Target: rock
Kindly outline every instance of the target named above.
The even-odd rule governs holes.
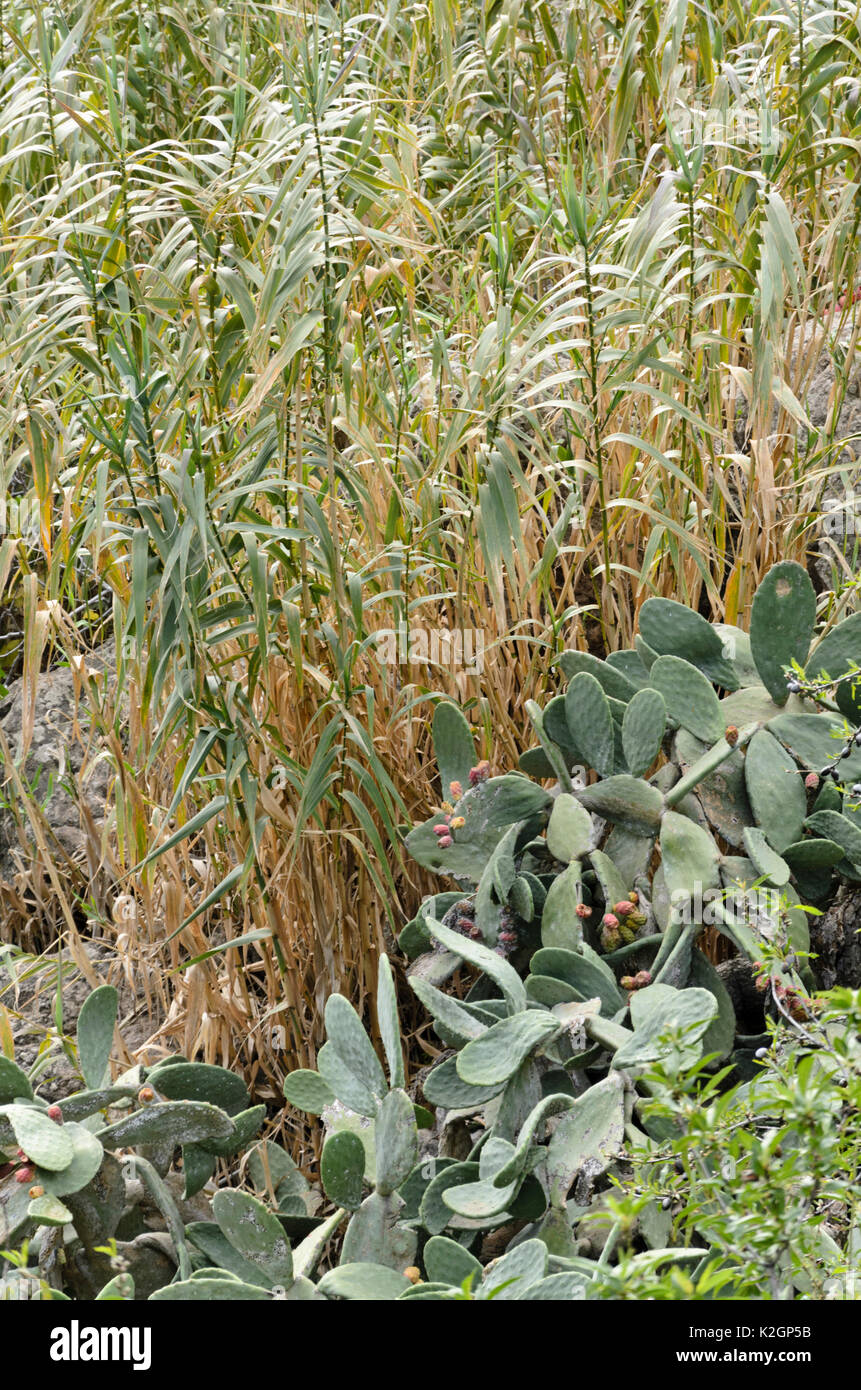
[[[741,955],[717,964],[716,970],[730,996],[736,1014],[736,1029],[739,1034],[750,1036],[764,1032],[766,1025],[766,996],[756,989],[756,973],[751,962]]]
[[[861,989],[861,887],[843,883],[830,907],[820,916],[810,918],[811,951],[816,953],[812,968],[819,988],[828,990],[838,985],[853,989]]]
[[[65,1270],[65,1283],[76,1300],[94,1301],[100,1289],[120,1272],[127,1272],[133,1276],[135,1288],[135,1301],[145,1301],[158,1289],[171,1282],[176,1272],[176,1261],[172,1244],[166,1235],[146,1233],[129,1242],[117,1242],[116,1256],[112,1258],[106,1254],[86,1250],[81,1246],[74,1247],[68,1252]]]
[[[73,860],[83,857],[87,842],[78,797],[98,827],[103,821],[112,775],[109,764],[103,759],[95,759],[87,741],[89,719],[85,701],[77,696],[75,675],[67,666],[41,673],[38,680],[33,735],[23,768],[23,778],[39,804],[49,831],[48,850],[59,848]],[[17,807],[17,815],[10,810],[0,810],[0,878],[11,880],[17,871],[28,869],[27,857],[37,857],[36,841],[24,807]],[[12,683],[0,708],[0,725],[13,759],[20,758],[25,706],[25,683],[23,678]],[[89,669],[111,673],[114,663],[114,645],[108,642],[85,660]]]
[[[11,960],[6,966],[15,983],[0,996],[9,1013],[17,1063],[28,1072],[46,1044],[53,1038],[48,1066],[37,1078],[40,1095],[52,1102],[64,1098],[84,1086],[75,1066],[65,1053],[56,1035],[55,1004],[58,956],[43,958],[37,967],[28,956],[17,966]],[[105,983],[115,983],[119,991],[119,1028],[126,1048],[132,1050],[143,1045],[158,1025],[140,1008],[133,992],[123,978],[115,978],[111,967],[115,959],[113,951],[95,942],[85,942],[84,951],[96,974]],[[74,1038],[78,1015],[85,1000],[92,991],[92,986],[68,957],[63,955],[62,1026],[64,1035]]]

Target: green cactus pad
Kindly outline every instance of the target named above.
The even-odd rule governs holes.
[[[526,877],[518,876],[512,885],[508,895],[508,903],[518,916],[526,923],[532,922],[535,916],[535,905],[530,882]]]
[[[434,1024],[438,1032],[440,1027],[445,1031],[448,1046],[461,1046],[484,1033],[488,1025],[455,998],[437,989],[422,979],[410,977],[409,983],[414,992],[434,1019]]]
[[[544,975],[531,973],[526,980],[526,988],[528,999],[550,1008],[562,1003],[576,1002],[582,999],[581,993],[560,979]]]
[[[566,717],[572,740],[582,751],[586,762],[602,776],[612,775],[615,764],[615,740],[613,716],[606,696],[595,676],[587,672],[579,672],[569,683],[565,697]]]
[[[106,1078],[113,1041],[118,1009],[118,992],[113,986],[105,985],[94,990],[86,999],[79,1014],[77,1026],[77,1040],[80,1065],[87,1086],[93,1089],[103,1086]]]
[[[635,1032],[615,1053],[612,1064],[614,1069],[626,1069],[650,1064],[660,1058],[662,1050],[660,1039],[668,1031],[684,1031],[684,1047],[699,1054],[701,1041],[718,1012],[718,1001],[710,991],[699,988],[674,989],[669,986],[656,983],[634,993],[631,1000],[631,1017]]]
[[[30,1201],[28,1187],[15,1181],[15,1175],[11,1173],[5,1178],[0,1179],[0,1248],[12,1248],[19,1238],[25,1233],[28,1220],[28,1209]]]
[[[25,1072],[12,1060],[0,1053],[0,1104],[7,1104],[18,1099],[33,1099],[33,1090]]]
[[[861,664],[861,613],[854,613],[828,632],[810,654],[806,669],[808,677],[815,678],[823,671],[833,681]],[[859,672],[857,686],[853,679],[848,679],[836,688],[835,697],[837,705],[845,716],[857,723],[861,718],[861,672]]]
[[[556,1125],[547,1150],[546,1169],[550,1206],[563,1207],[577,1175],[588,1165],[590,1174],[597,1176],[607,1168],[621,1147],[624,1136],[624,1087],[618,1074],[611,1072],[606,1078],[594,1085],[576,1100]]]
[[[577,791],[576,796],[589,811],[643,836],[653,836],[659,827],[664,804],[662,795],[656,787],[626,774],[619,774]]]
[[[99,1131],[98,1136],[105,1148],[112,1149],[122,1147],[155,1144],[172,1146],[228,1137],[232,1132],[232,1121],[223,1111],[205,1103],[187,1101],[153,1103],[121,1119]]]
[[[495,1097],[504,1089],[505,1080],[488,1085],[471,1085],[461,1079],[456,1067],[457,1057],[449,1057],[436,1065],[424,1080],[422,1089],[428,1104],[448,1110],[476,1110]]]
[[[664,880],[671,903],[681,895],[694,895],[697,891],[704,892],[719,886],[719,873],[720,853],[711,835],[686,817],[674,812],[667,812],[663,820],[660,839]]]
[[[585,1299],[590,1279],[589,1275],[574,1271],[565,1271],[550,1275],[529,1286],[518,1295],[520,1301],[552,1301],[569,1302]]]
[[[460,782],[465,789],[468,785],[468,775],[476,760],[474,735],[466,718],[458,706],[449,701],[438,703],[433,714],[432,733],[435,757],[440,776],[443,799],[450,800],[450,784],[454,781]]]
[[[117,1085],[102,1089],[81,1091],[58,1102],[65,1122],[82,1120],[120,1102],[133,1100],[137,1095],[140,1088],[140,1080],[134,1085]]]
[[[520,1299],[528,1288],[535,1286],[544,1278],[547,1269],[548,1249],[542,1240],[535,1238],[517,1244],[486,1270],[479,1293],[479,1297],[507,1301]]]
[[[257,1105],[232,1116],[233,1124],[232,1133],[226,1139],[205,1141],[200,1147],[214,1157],[230,1157],[244,1149],[258,1133],[265,1119],[265,1105]]]
[[[650,649],[658,655],[676,655],[693,664],[712,681],[728,690],[736,689],[739,681],[731,664],[725,657],[722,639],[711,624],[698,613],[682,604],[663,598],[656,597],[646,600],[639,613],[639,633]]]
[[[470,1042],[456,1057],[456,1070],[461,1079],[471,1085],[486,1086],[509,1080],[532,1052],[559,1031],[557,1020],[542,1011],[527,1011],[502,1020],[494,1025],[481,1037]]]
[[[754,818],[747,793],[744,772],[744,755],[741,749],[731,749],[727,744],[727,755],[717,768],[708,771],[696,782],[695,795],[711,827],[734,848],[742,848],[744,827],[751,824]],[[708,748],[685,729],[680,729],[674,741],[674,757],[685,776],[699,765],[707,767]]]
[[[649,672],[635,649],[622,649],[614,652],[608,653],[605,664],[623,675],[630,684],[637,690],[647,687],[649,683]]]
[[[150,1295],[151,1301],[270,1301],[271,1295],[265,1288],[244,1283],[234,1278],[208,1278],[198,1280],[194,1279],[164,1286]]]
[[[576,741],[568,724],[566,709],[566,699],[564,694],[555,697],[548,702],[543,711],[543,733],[556,744],[563,754],[567,767],[583,762],[585,757]],[[552,769],[548,775],[553,775]]]
[[[451,931],[440,923],[429,920],[428,926],[432,936],[446,948],[480,969],[497,984],[513,1012],[525,1008],[525,994],[522,982],[518,974],[511,965],[487,947]]]
[[[480,820],[492,829],[506,828],[517,822],[538,816],[550,810],[553,802],[550,794],[520,774],[508,773],[503,776],[492,778],[475,788],[474,793],[482,808],[478,814]],[[455,832],[455,838],[458,834],[466,832]]]
[[[217,1159],[200,1145],[187,1144],[182,1147],[182,1169],[184,1180],[183,1198],[188,1200],[200,1192],[215,1173]]]
[[[290,1245],[279,1220],[256,1198],[244,1192],[222,1189],[215,1194],[212,1203],[213,1214],[222,1233],[242,1258],[276,1284],[289,1285],[293,1278],[293,1263]]]
[[[644,775],[652,765],[660,752],[667,721],[667,707],[661,694],[655,689],[641,689],[631,699],[626,709],[622,726],[623,751],[630,773],[636,777]]]
[[[467,1279],[471,1277],[475,1284],[480,1281],[482,1274],[482,1267],[479,1261],[459,1243],[447,1237],[441,1236],[432,1236],[426,1243],[423,1253],[424,1266],[429,1281],[460,1288]]]
[[[789,881],[790,869],[785,860],[771,849],[762,831],[755,827],[746,827],[744,833],[744,845],[758,875],[765,878],[776,887],[782,887]]]
[[[571,1109],[574,1104],[574,1098],[564,1094],[552,1094],[543,1098],[535,1105],[525,1121],[518,1135],[516,1146],[508,1146],[511,1151],[507,1157],[501,1148],[497,1150],[496,1160],[493,1164],[492,1180],[497,1187],[503,1187],[523,1178],[529,1171],[531,1158],[534,1153],[534,1140],[541,1137],[547,1121]],[[483,1175],[486,1169],[482,1166]],[[486,1175],[491,1176],[489,1170]]]
[[[418,1154],[418,1137],[413,1104],[404,1090],[395,1087],[382,1101],[376,1124],[376,1185],[378,1193],[385,1196],[394,1191],[405,1181],[417,1160]]]
[[[705,742],[712,743],[723,737],[725,728],[720,703],[711,682],[691,663],[673,655],[663,655],[656,660],[650,673],[650,679],[654,688],[663,698],[667,714],[671,719]]]
[[[288,1102],[297,1108],[311,1114],[320,1115],[327,1106],[331,1105],[335,1098],[333,1089],[318,1072],[306,1069],[300,1069],[289,1074],[284,1080],[283,1091]]]
[[[63,1125],[63,1132],[72,1144],[72,1156],[68,1164],[59,1171],[50,1171],[39,1165],[34,1182],[44,1187],[46,1192],[57,1197],[63,1197],[77,1192],[91,1182],[100,1169],[104,1155],[103,1146],[95,1136],[81,1124],[69,1123]]]
[[[720,702],[725,725],[734,724],[740,728],[746,725],[766,722],[781,715],[781,708],[770,696],[765,688],[759,683],[740,689],[724,697]],[[796,698],[792,696],[790,712],[794,712],[797,702]]]
[[[819,771],[838,756],[846,739],[846,727],[843,718],[830,714],[795,714],[785,713],[769,721],[767,728],[806,768]],[[854,747],[849,757],[840,762],[840,775],[847,782],[861,780],[861,750]]]
[[[801,565],[787,561],[773,566],[762,580],[753,598],[750,623],[751,652],[761,681],[777,704],[784,705],[788,695],[785,670],[794,661],[803,667],[808,655],[816,618],[816,595],[808,574]]]
[[[774,849],[779,853],[788,845],[799,840],[806,813],[806,796],[802,778],[794,762],[774,736],[764,728],[754,734],[747,748],[745,759],[745,780],[747,792],[757,823]]]
[[[342,1265],[324,1275],[318,1285],[319,1291],[329,1297],[353,1301],[393,1301],[412,1286],[404,1275],[388,1267],[368,1262],[357,1262]]]
[[[636,835],[618,824],[613,826],[604,847],[607,856],[614,863],[620,878],[628,891],[633,887],[637,879],[647,874],[654,848],[654,837]]]
[[[321,1075],[327,1083],[338,1101],[349,1109],[369,1119],[375,1119],[380,1098],[354,1074],[330,1041],[320,1048],[317,1057],[317,1064]]]
[[[74,1158],[74,1147],[72,1138],[66,1131],[66,1127],[53,1121],[41,1111],[13,1103],[6,1112],[18,1145],[38,1167],[54,1172],[67,1168]]]
[[[350,1220],[345,1233],[341,1254],[342,1264],[358,1261],[376,1262],[400,1271],[414,1263],[417,1246],[417,1232],[400,1220],[405,1208],[404,1200],[396,1193],[384,1194],[373,1192],[364,1201]]]
[[[652,666],[657,658],[659,653],[650,647],[641,634],[637,633],[634,638],[635,648],[635,653],[645,669],[650,672]]]
[[[379,1099],[386,1094],[387,1086],[385,1075],[381,1064],[358,1015],[350,1003],[340,994],[332,994],[327,1001],[324,1015],[328,1041],[338,1054],[342,1061],[363,1085]]]
[[[547,829],[547,847],[555,859],[566,864],[579,859],[588,853],[592,842],[593,828],[590,814],[572,794],[560,793],[555,799]]]
[[[443,1203],[457,1215],[471,1219],[483,1219],[500,1215],[509,1210],[522,1178],[522,1174],[515,1165],[512,1179],[501,1185],[494,1181],[502,1167],[510,1168],[515,1152],[515,1146],[506,1140],[492,1136],[482,1148],[479,1160],[479,1178],[476,1182],[457,1185],[445,1190],[442,1195]]]
[[[249,1093],[241,1077],[223,1067],[196,1062],[180,1062],[169,1066],[159,1065],[146,1073],[146,1082],[167,1099],[200,1101],[219,1107],[232,1117],[249,1106]]]
[[[443,1194],[457,1186],[478,1181],[480,1177],[479,1162],[462,1162],[448,1165],[436,1174],[427,1185],[421,1199],[420,1212],[421,1223],[431,1236],[441,1234],[450,1225],[454,1225],[454,1214],[451,1208],[444,1203]]]
[[[615,904],[627,897],[628,890],[623,878],[611,856],[603,851],[595,850],[590,857],[590,861],[596,874],[604,901],[606,911],[612,911]]]
[[[555,877],[547,893],[541,920],[541,941],[544,946],[560,946],[573,950],[577,949],[582,938],[581,923],[576,911],[582,896],[582,876],[580,864],[575,860],[560,874]]]
[[[459,880],[478,882],[489,856],[498,842],[501,834],[499,829],[485,826],[480,831],[475,823],[471,823],[468,834],[461,830],[455,843],[444,849],[440,848],[434,827],[441,822],[441,816],[437,814],[421,825],[414,828],[405,836],[404,843],[409,854],[420,866],[432,872]]]
[[[135,1282],[133,1276],[129,1273],[120,1273],[106,1283],[96,1297],[96,1301],[134,1301],[135,1295]]]
[[[378,1023],[387,1063],[391,1085],[395,1087],[404,1085],[405,1077],[399,1020],[398,1015],[396,990],[391,965],[387,956],[381,955],[378,972],[377,1009]]]
[[[805,827],[818,835],[835,842],[842,847],[847,858],[855,865],[861,865],[861,829],[850,819],[838,811],[816,811],[804,821]]]
[[[576,651],[569,651],[561,654],[556,663],[569,681],[582,671],[590,674],[598,681],[607,696],[627,704],[639,688],[617,667],[588,653]]]
[[[518,756],[518,768],[529,776],[541,780],[555,778],[556,772],[545,750],[540,746],[534,746]],[[565,759],[569,767],[582,760],[571,755],[570,760]]]
[[[342,1131],[331,1135],[324,1144],[320,1164],[320,1179],[327,1197],[337,1206],[353,1212],[361,1205],[365,1165],[365,1149],[357,1135],[349,1131]]]
[[[406,834],[405,847],[421,866],[441,874],[478,881],[489,857],[500,840],[502,831],[519,821],[541,816],[551,808],[552,800],[548,792],[520,774],[510,773],[504,776],[490,779],[467,791],[458,806],[458,815],[464,818],[465,825],[453,832],[453,844],[443,849],[439,847],[434,827],[441,822],[441,816],[436,816]]]
[[[53,1227],[62,1227],[72,1222],[72,1214],[59,1198],[48,1193],[30,1201],[28,1208],[28,1217],[38,1225]]]
[[[545,976],[561,980],[577,992],[580,1000],[588,1000],[596,997],[601,1000],[602,1011],[611,1016],[626,1004],[625,995],[620,991],[610,967],[583,942],[579,953],[557,948],[543,948],[534,954],[530,963],[530,970],[536,976]]]
[[[72,1213],[76,1230],[85,1247],[91,1250],[95,1245],[103,1244],[115,1234],[126,1204],[126,1185],[121,1164],[113,1154],[105,1153],[99,1172],[91,1182],[74,1194],[67,1194],[65,1201]]]
[[[844,848],[833,840],[826,838],[815,838],[811,836],[785,848],[782,856],[790,867],[793,874],[797,878],[812,874],[821,874],[838,864],[844,856]]]
[[[721,640],[724,657],[732,667],[735,673],[739,689],[759,685],[759,675],[752,656],[750,638],[748,634],[734,625],[723,623],[712,623],[713,628]]]

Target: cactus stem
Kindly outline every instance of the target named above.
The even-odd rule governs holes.
[[[670,808],[676,805],[706,777],[715,770],[734,752],[738,749],[744,748],[753,736],[763,726],[759,720],[741,730],[734,745],[730,745],[725,738],[719,739],[713,746],[665,795],[666,806]]]

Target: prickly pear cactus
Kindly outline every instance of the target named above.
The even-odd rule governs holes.
[[[494,978],[486,953],[494,954],[524,978],[531,1009],[599,999],[608,1020],[649,985],[701,988],[703,975],[698,939],[706,927],[727,938],[726,954],[741,953],[753,962],[780,955],[770,986],[772,1006],[802,1012],[815,979],[808,961],[807,907],[821,911],[843,881],[861,877],[861,740],[852,721],[861,713],[861,623],[853,616],[817,636],[815,592],[803,567],[783,562],[769,571],[754,596],[749,634],[727,624],[713,625],[678,602],[657,597],[643,603],[635,648],[602,660],[574,651],[558,658],[561,687],[542,710],[532,702],[526,708],[539,742],[521,757],[519,774],[467,758],[471,735],[466,719],[453,705],[438,705],[434,728],[446,795],[437,815],[405,837],[408,851],[444,881],[400,935],[401,948],[412,958],[411,984],[434,1014],[441,1041],[464,1049],[455,1066],[446,1061],[428,1079],[430,1093],[463,1100],[463,1086],[487,1092],[524,1064],[541,1026],[535,1013],[520,1022],[491,1020],[482,996],[444,1006],[436,996],[463,960]],[[735,1055],[721,977],[712,971],[707,984],[722,1012],[720,1054]],[[497,1029],[487,1044],[474,1029]]]

